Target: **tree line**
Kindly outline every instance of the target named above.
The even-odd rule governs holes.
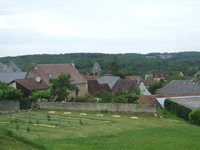
[[[147,71],[156,72],[168,72],[172,70],[177,71],[182,71],[185,76],[193,76],[200,68],[200,62],[199,58],[200,56],[200,52],[183,52],[179,53],[152,53],[143,55],[143,54],[130,53],[126,54],[116,54],[90,53],[78,53],[60,54],[54,55],[48,54],[36,55],[28,55],[13,57],[4,57],[0,58],[0,62],[8,65],[12,60],[22,71],[26,71],[30,66],[31,60],[36,60],[40,64],[60,64],[69,63],[74,60],[76,69],[78,69],[80,73],[87,73],[85,72],[91,73],[92,68],[96,60],[98,62],[103,72],[111,71],[110,67],[114,56],[117,56],[119,70],[125,72],[130,72],[143,78]]]

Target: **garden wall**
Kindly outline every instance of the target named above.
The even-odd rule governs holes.
[[[19,101],[0,101],[0,111],[5,111],[16,110],[20,110],[20,105]]]
[[[156,105],[150,104],[131,104],[113,103],[71,103],[53,102],[37,102],[41,109],[58,109],[75,110],[93,111],[100,111],[105,110],[113,112],[124,112],[141,113],[156,113]]]

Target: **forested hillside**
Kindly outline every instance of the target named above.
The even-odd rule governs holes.
[[[185,75],[189,76],[193,76],[200,68],[200,52],[183,52],[179,53],[152,53],[144,55],[140,54],[131,53],[125,54],[116,54],[118,61],[118,65],[120,69],[124,72],[129,71],[137,75],[144,77],[144,75],[147,71],[158,72],[167,72],[171,70],[177,70],[182,71]],[[110,71],[110,64],[113,59],[114,54],[91,53],[71,53],[72,54],[49,55],[51,54],[35,55],[28,55],[13,57],[4,57],[0,58],[0,62],[8,65],[12,61],[20,68],[25,72],[30,66],[31,60],[36,60],[40,64],[50,64],[69,63],[73,60],[75,63],[75,67],[82,73],[86,72],[90,72],[96,60],[100,65],[101,69],[104,71]]]

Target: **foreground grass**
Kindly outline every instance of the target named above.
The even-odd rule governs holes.
[[[11,124],[5,123],[0,123],[0,126],[9,126],[9,128],[15,128],[17,124],[20,126],[19,128],[24,130],[29,126],[33,132],[29,133],[25,132],[13,131],[14,133],[23,137],[28,140],[37,142],[43,145],[47,149],[52,150],[57,149],[55,150],[70,149],[74,150],[81,149],[97,149],[101,150],[105,149],[126,150],[130,149],[151,150],[149,149],[159,150],[178,149],[183,150],[194,149],[199,149],[200,145],[199,141],[200,139],[200,127],[196,126],[177,118],[174,116],[167,116],[170,118],[155,118],[150,116],[127,114],[105,113],[103,117],[97,117],[95,112],[86,113],[88,114],[85,116],[80,116],[80,112],[77,111],[72,113],[71,115],[63,115],[64,111],[58,110],[54,110],[57,112],[55,114],[51,114],[51,121],[43,122],[41,120],[40,124],[47,125],[51,125],[51,127],[38,126],[35,121],[34,117],[38,118],[38,115],[32,115],[32,124],[28,124],[28,121],[23,121],[23,123],[16,123]],[[47,113],[48,115],[48,110],[40,110],[38,111],[33,111],[33,113],[40,114],[41,119],[45,120]],[[61,128],[56,128],[56,124],[59,122],[50,122],[53,121],[58,121],[57,116],[61,113],[61,122],[66,122],[61,124]],[[5,115],[1,116],[0,117],[1,120],[8,121],[9,114]],[[80,123],[80,119],[85,124],[81,125],[74,125],[69,123]],[[137,116],[140,118],[136,120],[131,119],[130,116]],[[120,118],[114,118],[113,115],[120,115]],[[19,113],[17,117],[24,116],[26,115]],[[6,136],[5,141],[10,141],[8,136],[7,138]],[[15,145],[17,143],[12,143]]]

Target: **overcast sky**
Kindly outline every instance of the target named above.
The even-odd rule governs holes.
[[[136,2],[136,0],[0,0],[0,57],[33,54],[52,54],[84,52],[99,53],[140,53],[144,54],[152,52],[169,52],[192,51],[200,51],[200,0],[141,0]]]

